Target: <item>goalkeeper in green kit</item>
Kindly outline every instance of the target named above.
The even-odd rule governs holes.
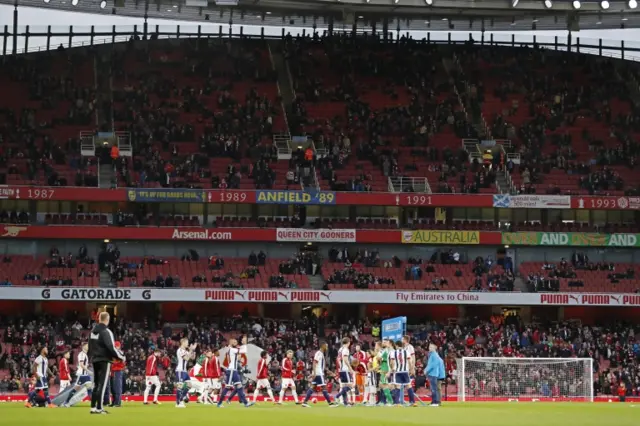
[[[389,340],[383,340],[381,345],[377,341],[376,346],[377,358],[379,362],[380,380],[379,379],[380,393],[380,400],[378,405],[385,405],[389,406],[393,405],[393,401],[390,390],[388,380],[388,376],[390,371],[389,358]]]

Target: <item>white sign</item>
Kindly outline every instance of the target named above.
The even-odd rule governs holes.
[[[571,197],[563,195],[538,195],[532,194],[530,195],[498,195],[494,196],[494,207],[504,208],[545,209],[571,209]]]
[[[326,242],[345,243],[356,242],[356,229],[309,229],[287,228],[278,228],[276,239],[280,242]]]
[[[0,300],[24,300],[45,301],[49,300],[100,301],[126,302],[130,301],[163,302],[173,301],[184,302],[238,302],[261,303],[339,303],[366,304],[426,304],[493,305],[526,306],[544,305],[565,306],[595,306],[640,307],[640,294],[604,293],[545,293],[491,292],[417,291],[360,291],[342,290],[332,291],[310,290],[271,290],[199,289],[149,289],[143,288],[109,289],[82,288],[12,287],[0,287]]]

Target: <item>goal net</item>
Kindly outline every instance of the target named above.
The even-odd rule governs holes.
[[[461,364],[458,369],[458,381],[459,399],[464,401],[593,401],[593,360],[589,358],[479,358],[465,357],[460,360]]]

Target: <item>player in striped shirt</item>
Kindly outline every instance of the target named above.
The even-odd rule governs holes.
[[[408,389],[408,393],[410,404],[416,406],[416,396],[412,384],[412,380],[415,376],[415,367],[416,363],[414,347],[410,344],[410,336],[404,335],[401,343],[406,355],[407,359],[408,381],[409,379]]]
[[[85,385],[87,389],[87,394],[90,398],[92,394],[91,383],[92,378],[89,369],[88,344],[84,343],[82,346],[82,350],[78,353],[76,373],[76,380],[64,403],[60,406],[67,408],[75,394]]]
[[[393,383],[394,387],[392,391],[393,400],[394,404],[404,404],[404,388],[409,386],[410,401],[415,405],[415,395],[412,388],[410,386],[411,382],[409,374],[410,358],[407,351],[403,345],[403,341],[398,341],[395,343],[396,349],[391,354],[390,360],[391,362],[391,367],[394,377]]]
[[[148,397],[152,387],[155,387],[154,393],[154,397],[153,404],[159,405],[158,397],[159,395],[161,384],[158,375],[158,366],[161,354],[162,354],[161,350],[156,348],[152,354],[147,358],[145,372],[145,380],[146,386],[144,391],[144,395],[143,404],[148,405]]]
[[[354,371],[351,363],[349,345],[350,347],[350,339],[346,337],[342,339],[342,346],[338,352],[338,363],[340,387],[341,388],[339,392],[336,396],[336,401],[339,401],[340,397],[343,397],[344,403],[345,406],[351,403],[351,399],[350,394],[355,385],[355,380]]]
[[[177,351],[176,356],[177,360],[176,371],[176,408],[184,408],[186,407],[183,401],[188,394],[188,386],[189,378],[187,365],[189,360],[193,359],[196,356],[194,352],[197,346],[197,342],[190,346],[187,337],[180,340],[180,346]]]
[[[54,407],[56,406],[51,404],[51,400],[49,395],[48,382],[48,350],[45,346],[40,350],[40,354],[34,361],[33,368],[33,372],[36,378],[35,390],[40,391],[44,394],[45,402],[48,407]]]
[[[59,372],[60,384],[59,393],[62,393],[66,388],[70,386],[70,372],[69,365],[68,361],[70,357],[70,351],[65,351],[59,362]]]
[[[315,387],[320,388],[325,399],[330,406],[335,405],[331,403],[331,398],[326,389],[325,374],[326,365],[325,362],[325,357],[327,352],[328,346],[326,342],[322,342],[320,345],[320,349],[314,355],[312,371],[313,371],[313,376],[310,381],[302,407],[309,408],[308,402],[314,392]]]
[[[246,407],[252,406],[254,402],[248,402],[246,398],[240,375],[241,361],[241,355],[247,353],[247,336],[242,336],[242,345],[238,345],[237,339],[230,339],[227,353],[229,360],[225,375],[225,381],[226,385],[222,391],[217,407],[221,408],[226,395],[230,389],[235,389],[239,397],[240,402]]]
[[[363,400],[363,404],[376,405],[376,396],[378,389],[378,373],[379,369],[376,349],[378,349],[378,344],[375,349],[369,351],[368,356],[366,370],[366,375]]]
[[[278,404],[282,404],[283,402],[284,396],[286,389],[290,389],[293,397],[296,404],[299,404],[298,397],[296,390],[296,386],[293,378],[294,376],[294,368],[293,357],[294,353],[292,350],[288,350],[285,357],[281,363],[281,387]]]

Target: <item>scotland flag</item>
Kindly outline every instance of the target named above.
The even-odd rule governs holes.
[[[507,194],[497,194],[493,195],[493,207],[498,208],[510,208],[511,202],[511,196]]]

